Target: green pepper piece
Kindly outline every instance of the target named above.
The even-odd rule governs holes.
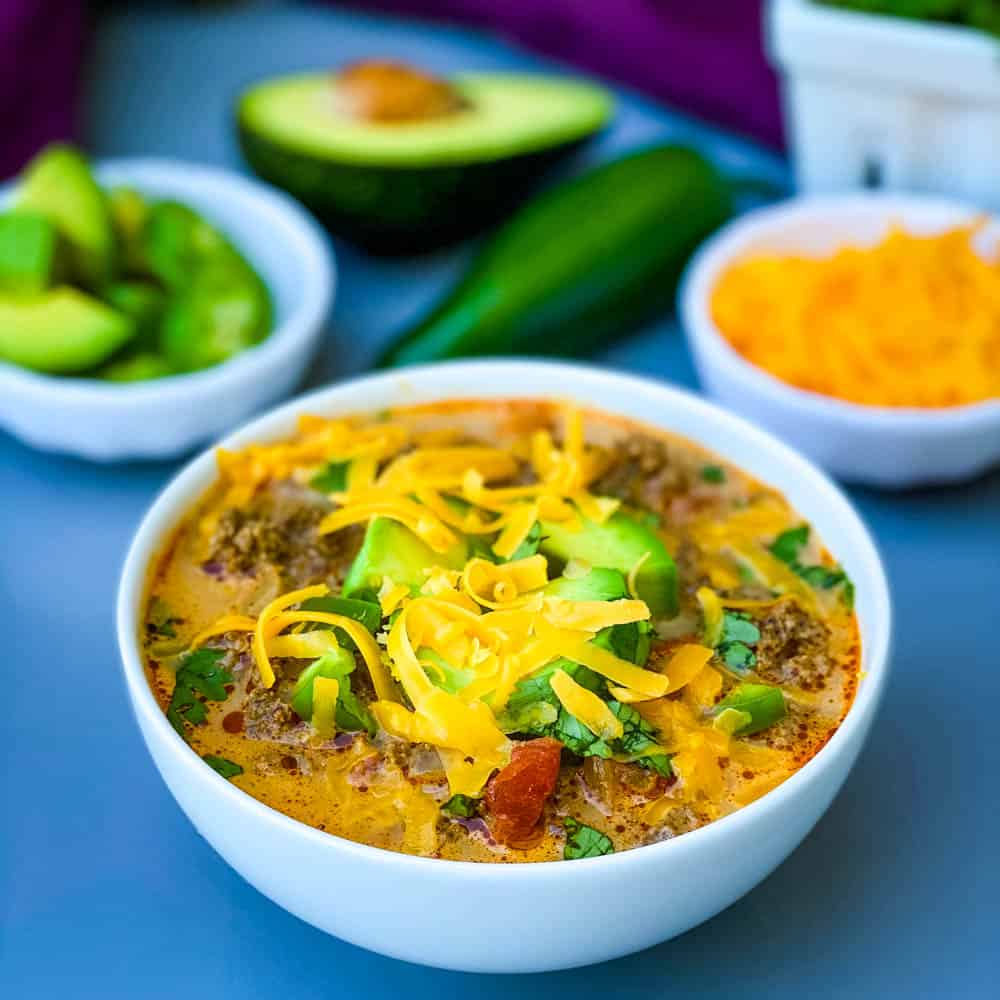
[[[22,295],[39,293],[55,285],[66,270],[65,249],[52,222],[39,213],[20,211],[0,215],[0,291]]]
[[[723,699],[715,707],[715,714],[720,715],[727,709],[733,709],[748,715],[750,719],[733,732],[733,736],[744,736],[753,734],[769,727],[787,715],[787,708],[783,692],[780,688],[769,685],[747,683],[738,685]]]
[[[328,595],[308,599],[301,604],[301,610],[316,611],[342,615],[357,621],[374,635],[380,628],[382,619],[381,608],[377,602],[359,599]],[[344,630],[336,627],[334,630],[338,641],[341,645],[351,649],[355,648],[354,642]],[[328,628],[332,627],[317,623],[316,628]]]

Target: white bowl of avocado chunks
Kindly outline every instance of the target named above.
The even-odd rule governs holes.
[[[100,460],[167,457],[190,449],[287,394],[301,378],[329,311],[333,288],[333,262],[324,237],[305,213],[281,193],[225,171],[174,162],[142,159],[103,162],[92,170],[83,156],[69,146],[56,145],[42,151],[17,180],[0,191],[0,424],[34,446]]]

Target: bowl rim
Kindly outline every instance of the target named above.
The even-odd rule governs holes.
[[[822,417],[859,431],[881,430],[942,437],[980,429],[984,423],[1000,422],[1000,399],[991,399],[941,408],[899,407],[859,404],[796,387],[744,358],[719,330],[712,317],[710,307],[711,292],[724,269],[745,254],[748,243],[797,224],[827,220],[853,214],[865,214],[881,222],[904,221],[920,216],[948,225],[986,215],[989,220],[984,230],[1000,237],[1000,217],[961,200],[897,192],[864,192],[832,195],[796,196],[755,209],[732,219],[701,245],[686,267],[677,294],[678,313],[693,348],[702,347],[707,355],[702,363],[725,369],[730,377],[753,385],[760,396],[767,396],[769,406],[780,406],[808,417]]]
[[[565,387],[584,385],[584,391],[600,409],[600,387],[615,387],[672,405],[688,407],[735,432],[742,444],[768,449],[824,497],[835,510],[844,533],[853,537],[872,592],[872,616],[861,636],[866,672],[848,712],[829,740],[803,767],[762,797],[728,815],[679,837],[600,857],[576,860],[581,864],[610,867],[638,864],[737,834],[763,812],[788,806],[806,786],[821,779],[854,744],[859,750],[886,686],[891,646],[892,606],[884,567],[869,530],[841,490],[816,466],[766,431],[684,389],[621,372],[579,363],[501,359],[479,359],[430,364],[358,377],[308,393],[259,416],[191,459],[158,494],[138,527],[123,563],[116,603],[116,628],[122,669],[133,710],[148,750],[152,750],[144,728],[150,724],[161,738],[160,746],[178,758],[190,778],[205,781],[231,808],[247,810],[281,836],[305,839],[317,846],[368,863],[399,866],[418,874],[454,872],[485,879],[502,869],[504,879],[561,877],[577,868],[562,861],[483,863],[409,855],[353,841],[312,827],[275,810],[206,767],[181,736],[172,729],[146,678],[140,639],[140,619],[150,563],[162,551],[165,540],[215,476],[215,450],[283,436],[279,429],[303,412],[338,411],[338,397],[389,386],[404,397],[408,386],[420,384],[430,388],[441,374],[446,383],[433,399],[477,398],[472,389],[482,378],[502,375],[510,385],[527,384],[529,375],[544,373],[552,396],[565,395]],[[515,392],[484,394],[482,398],[537,398],[541,391],[519,395]],[[356,406],[338,412],[359,412]]]
[[[223,362],[198,371],[133,382],[115,382],[77,375],[55,375],[39,372],[0,359],[0,392],[7,386],[29,389],[40,404],[57,398],[60,403],[74,402],[99,407],[125,407],[139,403],[155,405],[184,404],[190,397],[222,392],[254,371],[280,364],[287,351],[306,346],[327,318],[338,281],[336,260],[321,229],[305,209],[289,196],[270,185],[225,168],[194,163],[179,159],[151,157],[125,157],[94,160],[91,167],[102,188],[118,184],[134,185],[140,192],[161,182],[168,187],[209,192],[215,200],[240,203],[243,212],[259,217],[262,226],[288,243],[297,257],[301,290],[284,319],[274,324],[264,340]],[[10,201],[19,182],[16,178],[0,186],[0,210]],[[271,294],[271,275],[257,271]],[[186,195],[179,192],[171,196],[183,202]],[[246,254],[246,245],[237,247]]]

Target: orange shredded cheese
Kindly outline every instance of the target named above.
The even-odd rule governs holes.
[[[760,254],[736,262],[722,275],[711,294],[711,312],[716,325],[733,347],[749,361],[787,383],[806,390],[861,404],[895,407],[940,408],[1000,398],[1000,263],[981,257],[972,243],[982,221],[922,237],[894,227],[875,247],[845,246],[825,257]]]

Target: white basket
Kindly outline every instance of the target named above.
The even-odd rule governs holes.
[[[804,0],[771,0],[767,17],[767,44],[771,61],[782,74],[784,109],[798,187],[803,192],[826,193],[865,187],[882,187],[963,197],[989,208],[1000,209],[1000,42],[981,32],[957,26],[931,24],[839,10]]]

